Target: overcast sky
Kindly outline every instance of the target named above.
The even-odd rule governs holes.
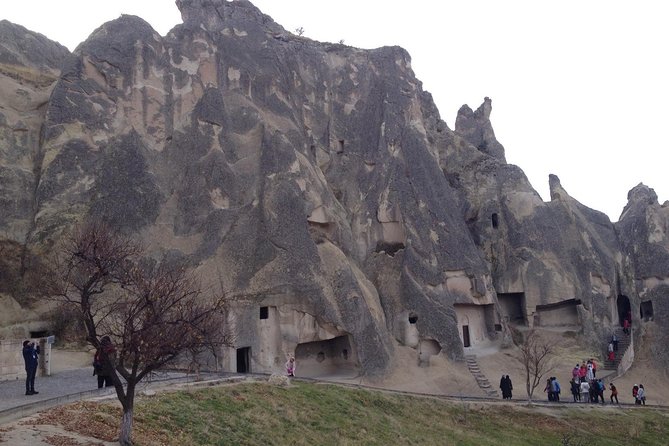
[[[507,161],[521,167],[544,200],[549,200],[548,173],[558,174],[565,189],[581,203],[606,213],[616,222],[627,200],[627,191],[641,182],[655,189],[661,203],[669,199],[667,126],[669,122],[669,62],[667,58],[669,31],[664,2],[652,0],[621,1],[615,0],[524,0],[412,0],[254,0],[254,4],[290,31],[303,26],[305,36],[317,40],[335,42],[343,39],[346,44],[363,48],[400,44],[412,55],[412,66],[424,89],[432,93],[443,119],[453,129],[458,108],[465,103],[476,109],[487,95],[493,102],[492,123],[498,140],[505,146]],[[102,1],[78,0],[2,0],[1,17],[43,34],[73,49],[101,24],[124,13],[137,15],[149,22],[162,36],[182,20],[173,0],[124,0]]]

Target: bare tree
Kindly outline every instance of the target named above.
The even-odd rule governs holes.
[[[230,345],[232,340],[225,329],[225,301],[222,295],[211,295],[203,292],[197,279],[183,265],[175,266],[164,263],[153,263],[140,260],[143,249],[129,238],[121,235],[100,224],[87,224],[77,229],[65,241],[55,264],[56,269],[48,291],[65,305],[76,307],[86,329],[86,341],[101,351],[104,371],[110,376],[123,409],[119,438],[120,445],[131,445],[135,391],[138,383],[148,375],[176,359],[183,353],[213,346]],[[111,344],[100,343],[103,336],[109,336]]]
[[[528,402],[532,402],[533,393],[536,389],[543,381],[543,379],[554,367],[553,359],[554,355],[554,350],[552,344],[547,341],[543,341],[535,330],[532,329],[524,334],[523,339],[519,346],[520,350],[520,359],[524,367],[526,380],[526,389],[528,397]]]

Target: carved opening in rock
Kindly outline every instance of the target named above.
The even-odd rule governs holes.
[[[295,350],[295,356],[299,373],[299,376],[310,377],[345,376],[353,376],[357,374],[358,367],[354,352],[351,345],[351,341],[349,335],[345,335],[326,340],[298,344]]]
[[[397,340],[402,344],[409,347],[417,349],[419,346],[420,335],[418,331],[416,323],[418,319],[417,315],[414,313],[406,311],[397,316],[397,320],[399,331]]]
[[[398,242],[392,242],[378,241],[375,250],[376,253],[384,252],[388,255],[392,257],[400,250],[405,248],[404,243]]]
[[[310,148],[310,152],[313,158],[315,159],[316,157],[316,147],[315,145],[311,145]]]
[[[525,295],[522,293],[498,293],[497,295],[500,306],[500,310],[502,318],[507,318],[508,322],[517,325],[527,325],[525,314],[526,314],[526,306]]]
[[[424,367],[429,366],[430,357],[439,354],[441,350],[441,346],[436,340],[430,339],[421,339],[419,345],[419,366]]]
[[[581,301],[577,299],[569,299],[556,303],[536,306],[535,324],[545,327],[574,326],[579,325],[579,320],[577,306],[581,305]]]
[[[470,304],[455,304],[454,307],[458,324],[458,329],[464,347],[469,347],[489,339],[489,333],[494,334],[494,308],[493,304],[482,305]]]
[[[332,235],[335,231],[335,225],[332,223],[320,223],[316,222],[308,221],[308,227],[309,233],[313,241],[317,244],[321,244],[327,240],[330,240]]]
[[[617,299],[617,305],[619,325],[622,326],[624,325],[624,320],[628,317],[631,321],[631,305],[628,297],[624,295],[619,295]]]
[[[498,215],[497,213],[493,213],[491,218],[492,222],[492,227],[497,230],[499,222],[498,221]]]
[[[30,336],[29,337],[34,339],[35,338],[41,338],[46,337],[48,336],[48,332],[43,330],[41,331],[31,331],[29,332]]]
[[[345,140],[339,140],[338,142],[338,146],[337,153],[342,153],[344,152]]]
[[[500,324],[495,324],[494,327],[496,332],[501,332],[502,330],[502,325]]]
[[[268,319],[269,317],[269,308],[265,306],[266,307],[260,307],[259,312],[259,319],[263,320],[264,319]]]
[[[462,335],[463,343],[464,347],[469,347],[471,346],[471,342],[469,330],[469,326],[467,325],[463,325],[462,328]]]
[[[251,361],[250,363],[251,355],[251,347],[243,347],[241,348],[237,348],[236,352],[237,360],[237,373],[251,373]]]
[[[645,322],[654,320],[653,319],[653,308],[652,301],[648,300],[650,301],[647,301],[641,302],[640,307],[640,315],[641,319]]]

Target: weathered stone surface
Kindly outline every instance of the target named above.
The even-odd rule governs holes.
[[[30,120],[32,139],[17,139],[10,130],[3,130],[0,162],[1,237],[36,253],[46,251],[73,222],[86,218],[102,219],[142,239],[154,255],[186,258],[207,280],[222,283],[232,298],[238,350],[225,355],[224,368],[269,372],[281,370],[288,354],[296,354],[301,375],[351,372],[377,377],[393,369],[396,345],[416,348],[416,365],[429,366],[433,354],[462,360],[465,341],[475,344],[504,334],[508,323],[578,325],[594,347],[620,320],[618,296],[625,296],[636,309],[647,281],[649,299],[659,299],[669,273],[666,244],[667,213],[647,191],[635,189],[621,221],[615,227],[605,215],[580,204],[551,176],[551,202],[543,202],[518,166],[509,165],[489,123],[492,104],[488,97],[475,112],[463,105],[453,131],[440,118],[435,105],[412,72],[408,53],[397,46],[366,50],[316,42],[290,34],[247,1],[178,0],[184,21],[163,38],[138,17],[125,16],[101,26],[71,55],[61,54],[62,65],[40,65],[34,75],[55,76],[40,88],[40,111]],[[17,88],[0,96],[1,113],[18,100]],[[0,130],[18,127],[18,112],[0,119]]]
[[[0,237],[23,242],[30,229],[34,211],[34,191],[40,172],[41,153],[40,148],[40,133],[46,107],[52,89],[60,73],[60,64],[69,54],[68,49],[38,34],[2,19],[0,26],[0,210]]]

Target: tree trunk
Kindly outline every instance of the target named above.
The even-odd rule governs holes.
[[[132,439],[133,415],[135,391],[135,383],[131,382],[127,385],[125,398],[121,401],[123,408],[123,412],[119,435],[119,442],[121,446],[132,446]]]
[[[129,407],[128,409],[124,409],[120,429],[119,438],[119,442],[121,446],[132,446],[132,442],[131,438],[133,421],[133,408]]]

